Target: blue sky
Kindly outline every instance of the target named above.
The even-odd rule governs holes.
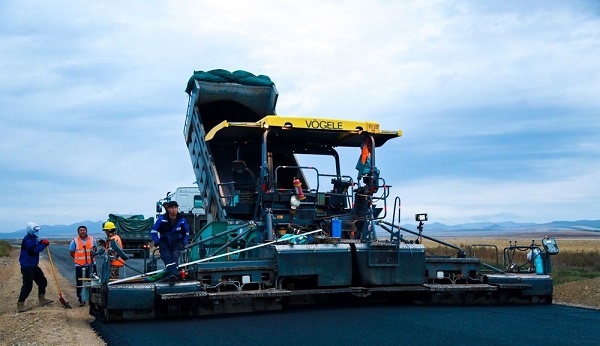
[[[596,1],[300,1],[124,1],[8,1],[0,3],[0,116],[2,127],[0,145],[0,186],[4,201],[0,206],[0,233],[22,229],[28,221],[51,225],[103,220],[111,213],[153,215],[155,201],[177,186],[190,186],[195,180],[182,134],[187,100],[184,88],[194,70],[239,69],[270,76],[279,89],[278,114],[379,121],[385,130],[403,129],[404,136],[386,145],[378,153],[378,164],[394,195],[401,196],[403,221],[410,221],[415,212],[429,212],[430,220],[450,224],[487,221],[541,222],[600,218],[600,130],[600,4]]]

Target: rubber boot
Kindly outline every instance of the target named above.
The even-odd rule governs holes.
[[[51,304],[55,301],[46,299],[44,294],[40,294],[42,295],[38,295],[39,301],[39,306],[46,306]]]
[[[27,307],[25,307],[24,302],[17,301],[17,312],[20,313],[25,312],[31,310],[31,308]]]

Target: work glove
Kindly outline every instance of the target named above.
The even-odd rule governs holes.
[[[43,239],[39,242],[45,245],[46,246],[48,246],[50,242],[48,241],[50,240],[44,239]]]

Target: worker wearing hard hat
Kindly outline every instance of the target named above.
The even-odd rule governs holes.
[[[123,248],[122,241],[119,235],[116,234],[116,227],[114,223],[110,221],[108,221],[103,224],[103,230],[107,236],[107,240],[105,245],[106,251],[113,258],[110,263],[110,279],[119,279],[119,272],[121,267],[124,266],[124,260],[118,257],[117,252],[111,249],[110,245],[111,241],[115,241],[118,246],[122,249]]]
[[[166,206],[166,212],[158,217],[151,231],[151,235],[155,245],[159,247],[160,256],[164,262],[167,275],[170,284],[174,284],[178,279],[178,262],[180,253],[188,242],[189,234],[189,228],[183,215],[178,210],[178,203],[175,201],[169,201]]]

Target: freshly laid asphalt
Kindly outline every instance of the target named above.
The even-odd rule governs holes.
[[[553,305],[539,306],[455,307],[443,306],[376,306],[372,307],[296,308],[279,312],[181,319],[139,321],[106,324],[96,321],[91,325],[109,345],[317,345],[519,345],[598,345],[600,340],[600,311]]]
[[[536,345],[540,346],[561,345],[600,345],[600,311],[580,308],[554,305],[526,306],[428,306],[377,305],[373,306],[297,307],[275,312],[173,319],[132,321],[106,324],[96,320],[91,325],[109,345],[306,345],[456,345]],[[71,261],[66,248],[57,250],[51,249],[54,262],[65,277],[74,276]],[[139,268],[143,267],[143,259],[133,259],[130,264]]]

